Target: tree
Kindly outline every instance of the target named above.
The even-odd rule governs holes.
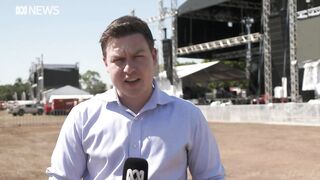
[[[4,100],[6,101],[10,100],[14,100],[13,96],[16,92],[18,100],[19,99],[21,99],[21,95],[24,93],[26,93],[27,97],[25,98],[27,99],[30,97],[28,96],[30,89],[30,84],[27,82],[23,82],[21,78],[17,78],[14,84],[12,85],[9,84],[5,85],[1,85],[0,88],[0,100]]]
[[[98,72],[89,70],[80,76],[80,81],[82,88],[83,89],[87,91],[91,94],[95,94],[104,92],[106,89],[106,84],[101,81],[100,79],[100,75]]]
[[[13,100],[13,98],[12,85],[1,85],[0,88],[0,100],[6,100],[4,101]]]
[[[232,80],[228,81],[218,81],[210,82],[208,86],[209,89],[213,89],[229,87],[239,87],[242,89],[247,89],[248,84],[247,80]],[[220,62],[230,67],[244,71],[245,69],[245,61],[236,61],[228,60],[224,60]],[[205,62],[210,62],[213,60],[207,59],[206,59],[202,61]]]
[[[16,92],[18,96],[18,100],[19,98],[21,101],[22,97],[22,93],[23,94],[25,93],[27,95],[28,95],[31,87],[29,86],[31,86],[29,82],[26,82],[24,83],[21,78],[17,78],[13,86],[14,92]],[[26,97],[27,99],[29,98],[27,97]]]

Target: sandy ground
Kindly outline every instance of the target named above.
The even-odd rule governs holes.
[[[288,180],[297,179],[312,180],[320,179],[320,127],[297,126],[254,124],[226,123],[210,123],[210,128],[213,130],[220,148],[221,155],[226,171],[226,179],[231,180]],[[0,112],[0,179],[21,179],[25,180],[46,179],[45,170],[50,162],[50,157],[58,135],[64,117],[34,116],[30,115],[26,115],[22,117],[12,117],[4,112]]]

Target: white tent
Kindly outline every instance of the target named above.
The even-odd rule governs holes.
[[[175,67],[176,75],[177,73],[178,78],[183,79],[181,78],[194,77],[191,79],[195,80],[200,81],[206,81],[227,80],[240,80],[245,79],[245,75],[243,71],[236,69],[224,64],[219,61],[213,61],[211,62],[194,64],[188,65],[184,65]],[[162,71],[159,75],[161,77],[166,77],[166,71]]]
[[[159,72],[158,83],[160,88],[170,94],[178,96],[182,96],[182,87],[195,85],[193,84],[198,83],[208,83],[214,81],[242,80],[245,79],[245,73],[242,71],[231,67],[224,64],[219,61],[213,61],[211,62],[194,64],[188,65],[184,65],[175,67],[175,71],[176,75],[175,76],[179,79],[179,83],[174,85],[176,86],[174,88],[169,82],[166,77],[166,71]]]
[[[44,93],[44,102],[49,101],[49,102],[52,101],[53,98],[66,99],[74,98],[79,99],[88,99],[92,97],[93,95],[85,91],[75,87],[68,85],[55,89],[52,89],[45,92]]]

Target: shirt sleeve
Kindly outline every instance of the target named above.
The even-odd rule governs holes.
[[[192,140],[192,144],[188,151],[188,161],[190,173],[191,173],[194,180],[224,180],[224,168],[221,162],[218,146],[215,139],[208,126],[208,124],[205,118],[199,109],[197,109],[196,113],[193,113],[192,118],[192,127],[193,131],[191,136]]]
[[[62,127],[55,147],[51,159],[51,166],[47,168],[46,172],[51,180],[55,179],[59,180],[72,179],[72,180],[81,179],[83,175],[86,168],[86,156],[84,152],[82,146],[81,127],[81,120],[79,115],[76,110],[76,106],[70,113],[66,119]]]

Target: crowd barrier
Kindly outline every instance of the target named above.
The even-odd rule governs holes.
[[[18,116],[14,116],[11,114],[9,114],[5,111],[0,111],[0,128],[4,127],[17,126],[30,126],[49,125],[56,125],[61,126],[63,123],[66,117],[65,115],[56,116],[50,115],[36,115],[26,114],[22,116],[16,115]]]
[[[283,124],[301,125],[305,125],[320,126],[320,104],[296,103],[277,103],[273,104],[247,105],[237,105],[217,106],[197,105],[203,113],[206,118],[209,122],[233,122],[256,123]],[[39,125],[46,125],[53,124],[62,125],[67,115],[53,116],[55,115],[38,115],[34,116],[29,114],[22,116],[13,116],[5,112],[1,112],[0,119],[0,127],[10,126],[15,125],[21,126],[32,125],[30,126]]]
[[[208,121],[236,122],[259,123],[285,124],[315,125],[320,126],[320,104],[296,103],[280,103],[278,104],[271,104],[249,105],[240,105],[218,106],[198,106],[201,110]]]

